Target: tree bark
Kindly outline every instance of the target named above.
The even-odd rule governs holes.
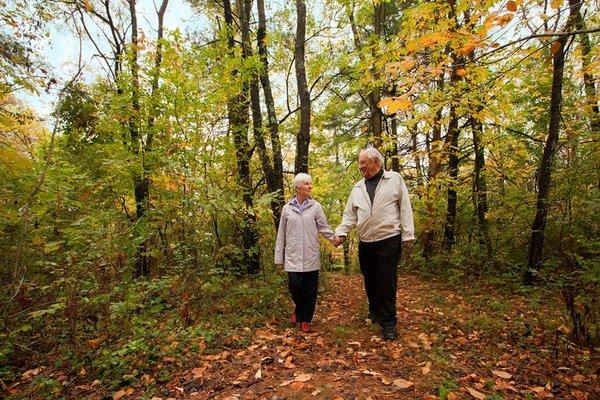
[[[311,104],[306,75],[305,60],[306,22],[306,5],[305,0],[296,0],[297,24],[296,28],[295,49],[295,68],[298,94],[300,105],[300,124],[297,136],[297,143],[295,165],[295,173],[303,172],[308,173],[308,156],[310,140],[310,114]]]
[[[458,117],[455,104],[452,104],[449,112],[449,123],[446,141],[449,146],[449,158],[448,163],[450,183],[447,192],[447,204],[446,219],[444,229],[444,239],[443,246],[444,250],[451,250],[455,240],[455,226],[457,211],[457,193],[455,187],[458,175],[459,160],[458,153],[458,146],[460,130],[458,126]],[[456,82],[458,77],[454,69],[451,81]]]
[[[244,83],[241,91],[228,99],[227,103],[229,124],[229,128],[234,140],[238,173],[238,182],[242,192],[242,196],[245,206],[242,232],[243,260],[247,274],[257,274],[260,270],[259,247],[259,238],[256,223],[256,216],[253,208],[252,185],[250,173],[250,165],[251,149],[247,137],[249,125],[249,104],[248,85]],[[229,55],[235,58],[234,22],[230,0],[223,0],[225,25],[226,24]],[[232,74],[236,77],[240,71],[234,70]]]
[[[135,269],[134,273],[136,277],[148,276],[150,261],[148,255],[148,242],[143,227],[145,216],[149,208],[149,178],[147,174],[145,162],[144,150],[142,146],[141,129],[140,82],[139,77],[138,50],[138,30],[136,6],[137,0],[128,0],[131,22],[131,61],[130,72],[132,76],[131,101],[132,115],[129,121],[129,128],[131,143],[131,150],[135,156],[135,160],[141,163],[139,170],[133,173],[134,189],[134,194],[136,206],[136,215],[135,228],[136,234],[141,240],[136,250],[135,259]]]
[[[383,144],[383,115],[378,105],[381,99],[381,94],[379,90],[373,88],[373,91],[368,95],[370,112],[370,128],[373,139],[373,146],[380,149]],[[373,38],[376,43],[372,43],[372,54],[374,59],[377,59],[378,55],[378,50],[377,41],[379,41],[382,35],[385,15],[385,2],[377,2],[374,4],[373,17]],[[380,74],[373,65],[372,70],[373,75],[377,80],[380,76]]]
[[[428,157],[429,159],[427,186],[425,194],[426,198],[425,201],[427,212],[427,217],[423,227],[423,256],[426,260],[430,260],[433,254],[435,238],[436,209],[435,205],[438,189],[437,176],[441,169],[442,148],[441,133],[441,125],[443,106],[439,106],[434,117]],[[445,85],[444,78],[442,75],[437,82],[439,92],[443,91]]]
[[[592,46],[589,37],[587,33],[581,33],[579,39],[581,48],[583,77],[584,87],[587,102],[591,128],[593,132],[600,133],[600,113],[598,105],[598,101],[596,94],[595,79],[591,72],[591,68]],[[581,6],[584,1],[578,0],[568,0],[572,11],[573,21],[577,29],[581,31],[586,31],[586,25],[581,12]]]
[[[477,118],[472,116],[471,121],[475,156],[474,169],[474,195],[479,231],[479,240],[480,244],[485,246],[488,259],[490,260],[493,255],[491,239],[489,235],[489,229],[486,214],[488,210],[487,193],[487,184],[485,174],[485,152],[484,145],[480,142],[483,135],[483,128],[481,123]]]
[[[273,159],[273,166],[270,171],[273,175],[271,179],[275,193],[271,205],[276,230],[278,228],[282,209],[285,202],[284,197],[283,172],[283,160],[276,113],[274,99],[272,93],[269,76],[268,55],[266,43],[266,22],[264,0],[257,0],[258,20],[257,40],[259,57],[261,62],[260,77],[261,85],[263,89],[265,105],[266,104],[268,124],[270,134]]]
[[[567,38],[563,37],[558,40],[559,46],[553,57],[553,74],[548,135],[544,148],[542,159],[538,172],[538,177],[537,181],[538,193],[536,204],[536,213],[533,224],[527,259],[527,269],[524,275],[524,283],[529,285],[533,284],[534,278],[534,272],[541,266],[542,260],[542,253],[547,214],[548,210],[548,201],[551,182],[551,172],[559,136],[562,100],[562,89],[565,55],[565,46]]]

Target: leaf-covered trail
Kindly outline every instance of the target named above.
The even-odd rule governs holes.
[[[160,390],[166,398],[269,399],[452,399],[511,399],[534,398],[587,399],[599,398],[598,363],[588,354],[571,348],[548,321],[558,320],[559,316],[543,307],[531,308],[520,297],[507,300],[488,294],[463,296],[411,275],[400,276],[398,288],[398,340],[385,343],[380,337],[378,328],[365,321],[366,307],[361,277],[329,274],[324,290],[320,293],[311,333],[304,334],[284,321],[287,317],[254,333],[252,341],[245,349],[238,349],[201,357],[194,368],[179,374]]]

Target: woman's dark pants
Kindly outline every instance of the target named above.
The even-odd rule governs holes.
[[[288,272],[288,288],[294,303],[295,303],[295,310],[298,322],[311,322],[314,314],[316,302],[318,285],[318,280],[319,270],[307,272]]]

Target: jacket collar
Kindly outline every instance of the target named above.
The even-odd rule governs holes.
[[[391,172],[384,169],[383,172],[382,179],[389,179],[392,175],[392,173]],[[365,181],[367,180],[363,177],[357,184],[366,188],[366,184]]]

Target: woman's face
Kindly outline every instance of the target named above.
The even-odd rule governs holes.
[[[311,181],[307,181],[303,183],[297,188],[297,194],[301,197],[305,198],[310,196],[312,189],[312,183]]]

